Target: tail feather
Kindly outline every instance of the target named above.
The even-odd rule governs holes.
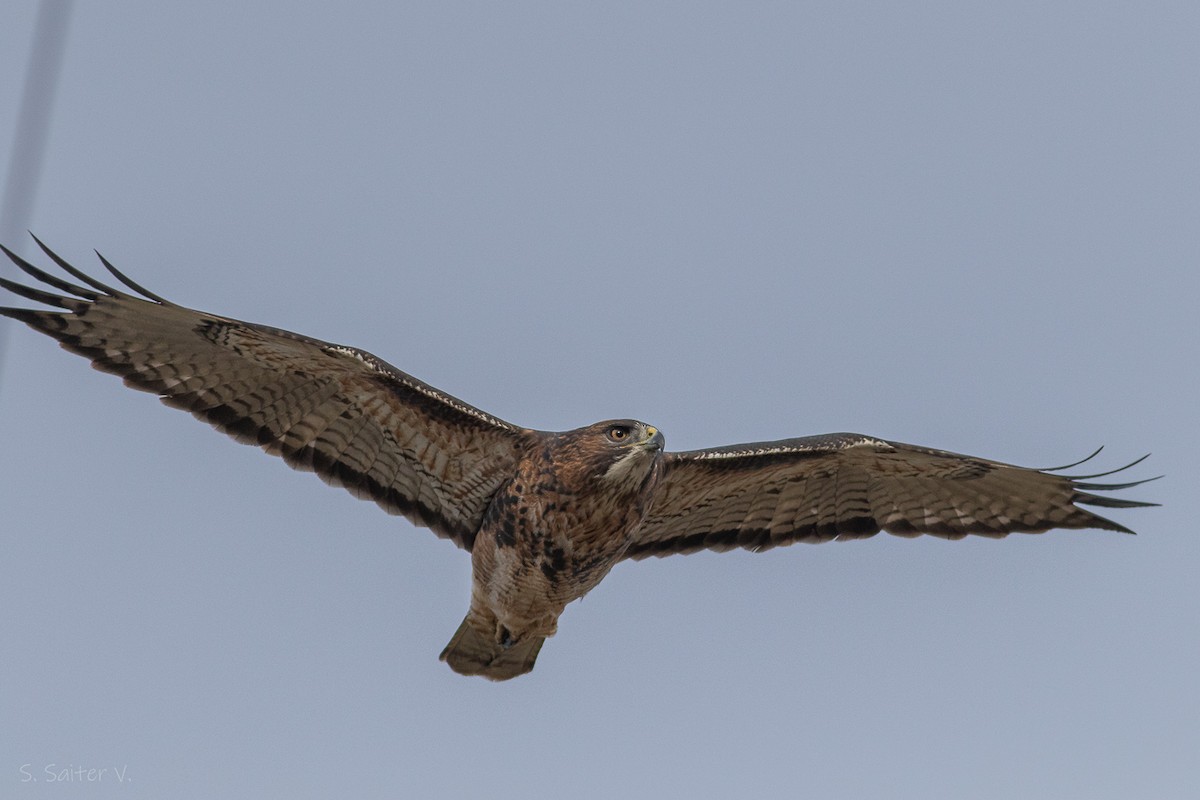
[[[483,634],[470,625],[468,614],[440,656],[440,660],[445,661],[455,672],[465,675],[479,675],[494,681],[507,680],[531,671],[545,638],[536,636],[527,638],[508,647],[503,646],[490,637]]]

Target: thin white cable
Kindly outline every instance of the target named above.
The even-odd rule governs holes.
[[[25,248],[27,239],[24,233],[28,226],[36,198],[50,127],[50,121],[64,56],[68,25],[75,0],[43,0],[39,5],[21,100],[16,120],[16,128],[4,183],[3,197],[0,201],[0,241],[18,253]],[[0,319],[0,374],[2,374],[8,321]]]

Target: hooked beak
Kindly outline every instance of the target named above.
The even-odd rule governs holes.
[[[656,428],[652,426],[647,426],[645,430],[646,438],[642,444],[643,448],[654,450],[662,450],[665,445],[665,438],[661,432]]]

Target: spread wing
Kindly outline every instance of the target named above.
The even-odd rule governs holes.
[[[401,514],[469,550],[487,503],[497,487],[513,474],[519,455],[538,435],[502,421],[429,386],[361,350],[336,345],[281,330],[225,318],[175,305],[137,286],[104,260],[105,267],[141,298],[105,285],[72,267],[39,242],[39,247],[84,287],[44,272],[2,247],[18,268],[66,296],[0,279],[0,287],[63,311],[0,308],[0,312],[57,339],[64,348],[90,359],[96,368],[122,376],[128,386],[157,394],[165,404],[186,410],[244,443],[257,445],[299,469],[314,471],[327,482],[374,501],[391,513]]]
[[[1131,533],[1127,528],[1083,509],[1078,504],[1121,508],[1154,505],[1097,495],[1091,492],[1127,488],[1146,481],[1117,484],[1080,482],[1114,472],[1074,477],[859,435],[843,433],[688,452],[666,454],[666,470],[650,511],[624,557],[631,558],[741,548],[757,551],[796,542],[815,542],[869,537],[882,530],[902,536],[928,534],[956,540],[970,534],[1001,538],[1011,532],[1041,532],[1053,528],[1103,528]]]

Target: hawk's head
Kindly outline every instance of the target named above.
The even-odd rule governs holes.
[[[602,422],[560,434],[559,470],[565,467],[581,479],[594,485],[598,483],[607,487],[636,491],[641,489],[654,472],[659,461],[665,441],[663,435],[654,427],[642,422],[627,419]]]

